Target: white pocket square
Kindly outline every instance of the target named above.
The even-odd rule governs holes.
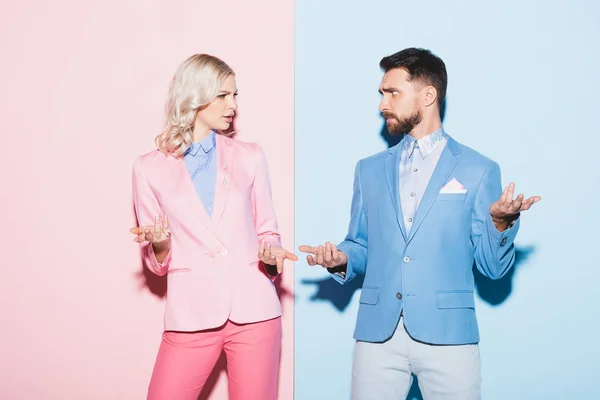
[[[454,178],[453,178],[440,190],[439,194],[459,194],[466,193],[467,191],[461,183]]]

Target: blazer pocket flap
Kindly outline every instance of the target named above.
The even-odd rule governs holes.
[[[437,292],[436,297],[437,307],[441,309],[472,308],[473,310],[475,308],[473,291],[453,291],[451,292]]]
[[[361,290],[361,294],[360,296],[359,303],[367,304],[371,304],[372,305],[377,304],[378,300],[379,293],[379,289],[377,288],[363,287]]]

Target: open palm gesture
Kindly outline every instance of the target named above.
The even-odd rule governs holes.
[[[170,241],[171,234],[169,229],[167,216],[155,216],[155,224],[131,228],[129,231],[137,236],[133,240],[139,243],[146,242],[156,244],[162,244]]]

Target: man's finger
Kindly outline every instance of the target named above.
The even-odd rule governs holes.
[[[514,183],[511,182],[508,187],[505,204],[507,206],[509,206],[512,202],[514,198],[514,191],[515,187]]]
[[[519,211],[521,207],[523,202],[524,196],[521,194],[519,194],[515,200],[512,203],[509,208],[509,212],[512,214],[514,214]]]
[[[317,248],[315,247],[304,245],[302,245],[298,247],[299,251],[306,253],[310,253],[314,255],[318,254],[317,253]]]
[[[523,203],[520,208],[521,211],[525,211],[529,209],[536,201],[536,197],[534,196],[535,197],[531,197],[525,201]]]
[[[322,265],[324,261],[323,255],[324,251],[324,250],[323,246],[319,246],[317,250],[316,260],[317,264]]]
[[[501,195],[499,201],[500,199],[500,205],[502,205],[507,202],[508,192],[509,186],[507,186],[503,191]]]
[[[314,257],[312,255],[308,255],[307,258],[307,263],[311,266],[315,266],[316,264]]]
[[[324,260],[326,264],[326,265],[330,265],[332,261],[332,258],[331,245],[328,241],[325,246],[324,255]]]
[[[168,219],[168,218],[165,214],[163,217],[163,223],[162,228],[164,233],[168,233],[169,232]]]
[[[283,257],[279,256],[277,258],[276,256],[276,261],[277,269],[278,273],[281,273],[283,270]]]
[[[284,256],[286,258],[293,261],[298,261],[298,257],[295,254],[288,251],[285,251]]]
[[[259,246],[258,253],[258,255],[257,253],[259,259],[262,259],[264,251],[264,243],[265,242],[261,241]]]
[[[534,202],[530,199],[529,199],[525,201],[520,205],[519,212],[525,211],[529,209],[533,203]]]

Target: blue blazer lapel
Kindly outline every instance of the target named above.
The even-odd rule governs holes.
[[[402,210],[400,206],[399,189],[399,169],[402,141],[400,143],[388,150],[390,154],[388,156],[385,162],[385,172],[387,184],[395,211],[396,211],[396,219],[405,241],[407,240],[407,236]]]
[[[458,143],[448,135],[447,143],[442,153],[421,201],[417,210],[414,223],[408,235],[408,242],[410,242],[424,220],[443,186],[447,181],[459,161],[460,147]]]

